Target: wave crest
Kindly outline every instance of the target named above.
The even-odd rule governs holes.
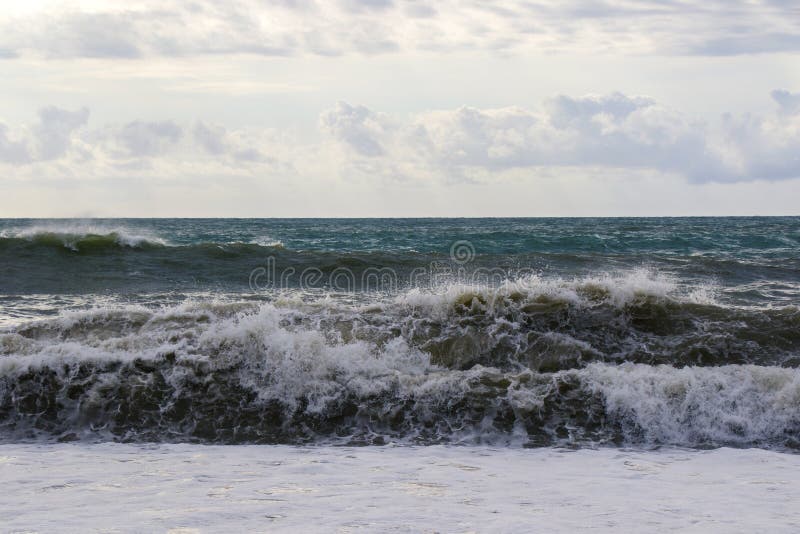
[[[606,349],[558,329],[539,331],[501,317],[477,324],[458,316],[438,323],[430,317],[412,317],[398,307],[396,316],[334,303],[265,304],[205,301],[158,309],[130,307],[84,311],[34,323],[0,334],[0,428],[9,440],[44,435],[72,438],[128,440],[297,443],[320,440],[353,443],[379,443],[390,439],[422,443],[455,442],[537,445],[599,443],[702,446],[724,445],[798,447],[800,435],[800,369],[746,364],[712,366],[623,363]],[[467,356],[491,338],[499,349]],[[512,346],[525,339],[528,345]]]
[[[0,233],[0,239],[23,240],[40,245],[47,246],[62,247],[75,252],[82,252],[105,249],[111,247],[148,248],[167,246],[167,242],[157,237],[133,233],[123,228],[109,228],[86,225],[66,225],[62,226],[36,226],[15,230],[7,230]]]
[[[646,269],[641,268],[627,271],[568,279],[555,277],[547,278],[540,275],[527,276],[517,279],[507,279],[496,286],[449,283],[442,284],[431,289],[414,288],[398,296],[395,302],[399,305],[437,315],[446,315],[456,310],[473,307],[488,312],[499,309],[508,304],[535,305],[561,304],[586,307],[606,304],[617,308],[621,308],[650,300],[691,304],[716,305],[715,294],[717,290],[713,285],[682,287],[675,278]]]

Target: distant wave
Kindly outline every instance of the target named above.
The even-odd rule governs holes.
[[[123,228],[114,228],[86,225],[69,225],[65,226],[37,226],[0,231],[0,248],[26,244],[48,248],[62,248],[72,252],[81,253],[100,252],[117,249],[137,249],[144,250],[168,247],[203,248],[210,246],[253,246],[269,248],[283,248],[283,242],[265,237],[246,242],[234,241],[221,243],[203,242],[185,245],[177,245],[157,236],[139,233]]]
[[[264,247],[273,248],[283,248],[284,246],[283,241],[273,239],[268,237],[262,237],[250,241],[249,243]]]
[[[63,226],[64,227],[44,226],[36,226],[13,230],[6,230],[0,233],[0,241],[26,241],[31,243],[48,247],[62,247],[75,252],[81,252],[106,249],[112,247],[144,248],[161,247],[167,246],[167,242],[157,237],[132,233],[122,228],[106,228],[83,225]]]

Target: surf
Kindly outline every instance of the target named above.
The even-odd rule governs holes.
[[[217,443],[491,443],[522,446],[555,445],[590,446],[606,444],[797,447],[800,400],[800,370],[773,362],[745,363],[640,362],[635,353],[621,357],[556,327],[539,331],[519,317],[513,322],[505,311],[478,312],[466,304],[463,291],[444,291],[445,311],[420,313],[419,293],[412,292],[378,306],[285,298],[272,303],[203,301],[153,309],[146,306],[113,307],[74,312],[8,329],[0,335],[0,425],[7,439],[68,439],[138,441],[191,441]],[[470,334],[496,344],[483,353],[471,351]],[[612,299],[614,308],[624,313],[630,305]]]

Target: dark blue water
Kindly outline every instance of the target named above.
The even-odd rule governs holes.
[[[800,218],[696,218],[259,220],[225,219],[2,220],[0,230],[0,440],[57,439],[220,442],[487,443],[530,446],[564,444],[798,447],[800,436]]]

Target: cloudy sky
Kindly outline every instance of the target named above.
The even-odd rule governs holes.
[[[523,0],[422,2],[409,0],[267,0],[126,2],[3,0],[0,8],[0,217],[99,216],[496,216],[800,214],[800,3],[795,0],[623,0],[587,1]]]

